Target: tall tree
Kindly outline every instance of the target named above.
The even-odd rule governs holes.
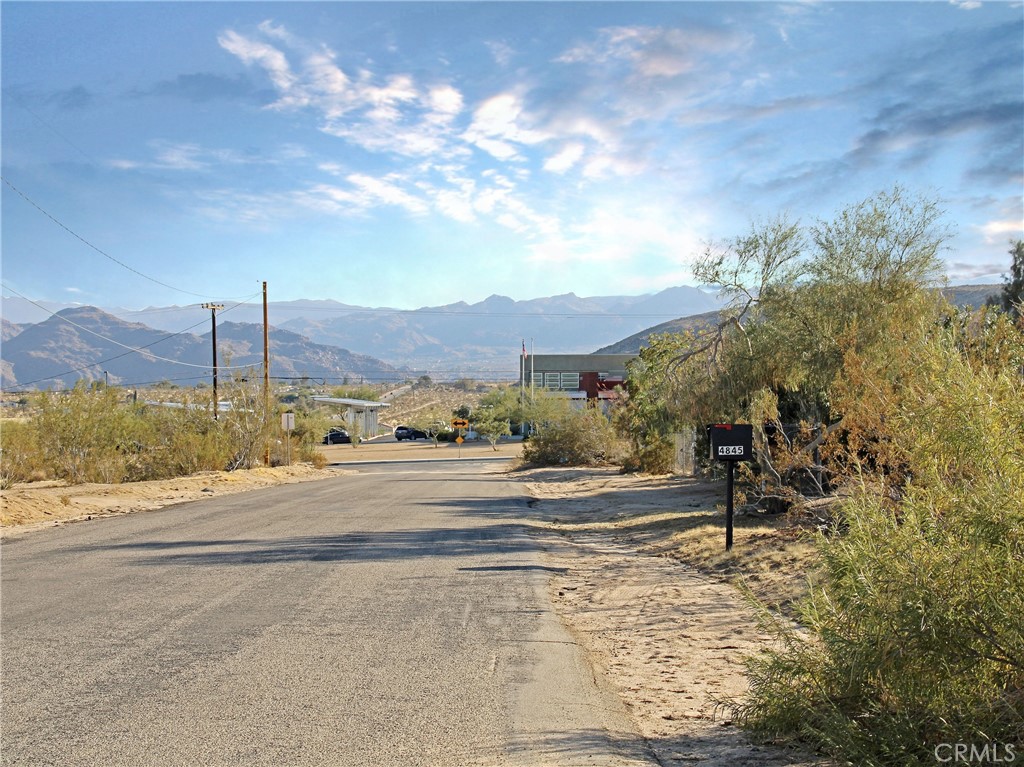
[[[1018,319],[1024,316],[1024,240],[1017,240],[1009,250],[1012,260],[1010,274],[1004,285],[1001,296],[1001,302],[1004,310]]]

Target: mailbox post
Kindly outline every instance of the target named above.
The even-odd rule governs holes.
[[[733,544],[734,482],[734,469],[736,462],[753,460],[753,426],[748,424],[715,424],[707,427],[711,449],[711,457],[727,464],[726,546],[726,551],[731,550]]]

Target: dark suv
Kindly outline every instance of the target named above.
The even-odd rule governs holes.
[[[345,429],[337,427],[332,427],[323,439],[323,444],[327,445],[334,444],[351,444],[351,438]]]
[[[422,438],[427,438],[427,433],[421,430],[414,429],[407,426],[399,426],[395,428],[394,433],[396,440],[400,441],[406,439],[414,440]]]

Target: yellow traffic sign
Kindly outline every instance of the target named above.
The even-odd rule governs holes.
[[[451,426],[454,428],[465,428],[469,426],[468,420],[464,419],[453,419],[451,422]]]
[[[457,444],[461,445],[464,441],[464,440],[462,436],[458,436],[455,441],[456,441]]]

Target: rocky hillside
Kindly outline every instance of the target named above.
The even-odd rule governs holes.
[[[211,334],[170,333],[139,323],[127,322],[94,307],[65,309],[43,322],[26,326],[3,345],[2,385],[4,389],[73,386],[76,381],[108,380],[111,385],[142,386],[168,381],[188,385],[210,379],[212,368]],[[270,329],[271,374],[276,377],[309,377],[335,383],[403,379],[409,373],[367,355],[355,354],[344,349],[317,344],[294,332]],[[218,322],[218,365],[223,375],[244,374],[247,369],[262,370],[263,356],[262,326],[245,323]]]

